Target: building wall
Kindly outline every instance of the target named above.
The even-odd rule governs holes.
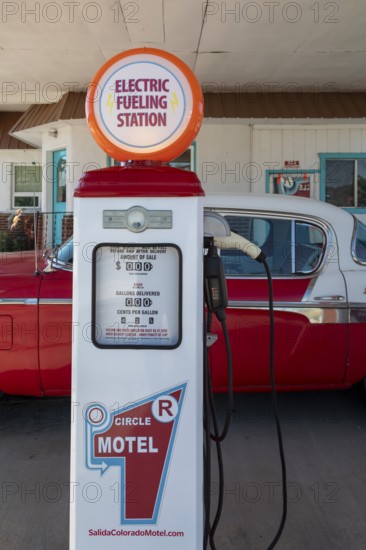
[[[266,172],[271,169],[280,170],[284,167],[285,161],[298,161],[302,170],[320,170],[319,153],[366,153],[366,124],[285,124],[253,124],[235,119],[206,119],[196,140],[197,172],[207,193],[266,193]],[[314,174],[312,184],[311,197],[320,199],[320,175]]]
[[[264,124],[242,119],[204,119],[202,127],[196,139],[196,171],[207,193],[216,193],[229,194],[254,192],[259,193],[266,193],[266,170],[283,168],[285,161],[299,161],[302,170],[319,170],[319,153],[366,153],[366,124],[282,124],[278,123]],[[80,121],[66,122],[58,128],[57,138],[50,135],[49,129],[45,129],[42,134],[42,150],[28,150],[0,151],[0,164],[2,171],[2,183],[0,189],[0,211],[9,210],[11,205],[11,162],[43,162],[43,184],[42,211],[52,211],[52,152],[64,148],[67,152],[67,177],[68,181],[66,211],[73,211],[73,192],[83,172],[95,168],[101,168],[107,165],[107,156],[97,145],[92,137],[85,119]],[[311,196],[320,199],[320,175],[314,174]]]
[[[90,133],[86,121],[81,121],[77,124],[68,124],[58,129],[57,138],[50,135],[48,131],[43,131],[42,137],[43,190],[42,203],[42,211],[52,211],[52,152],[62,149],[66,149],[67,166],[66,175],[67,181],[66,204],[66,211],[73,211],[73,193],[83,172],[98,168],[106,167],[106,155],[97,145]]]
[[[269,168],[280,169],[284,166],[285,161],[299,160],[301,170],[320,170],[320,164],[319,153],[366,153],[366,125],[334,125],[286,125],[281,127],[272,125],[255,125],[253,131],[253,159],[259,165],[261,177],[256,183],[255,187],[258,192],[263,192],[265,188],[265,180],[266,172]],[[320,199],[320,176],[315,174],[310,196]]]
[[[206,192],[224,194],[247,193],[251,191],[251,126],[236,119],[205,119],[196,140],[196,151],[197,157],[196,170]]]

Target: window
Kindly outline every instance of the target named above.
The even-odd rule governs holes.
[[[195,168],[194,163],[194,144],[193,144],[183,153],[178,157],[169,163],[169,165],[174,167],[177,168],[184,169],[182,170],[194,171]]]
[[[14,165],[13,180],[12,208],[25,208],[40,207],[41,194],[42,188],[42,167],[39,165],[29,165],[21,164],[19,165]]]
[[[258,245],[267,257],[267,261],[273,275],[279,276],[308,274],[316,271],[319,267],[326,248],[326,238],[322,229],[313,224],[303,221],[298,221],[287,219],[265,218],[231,214],[223,214],[229,224],[232,231],[242,236]],[[264,269],[262,265],[250,258],[240,250],[239,247],[221,250],[221,256],[223,260],[225,273],[230,276],[264,275]]]
[[[56,189],[56,202],[66,202],[66,156],[62,156],[59,160],[57,164],[57,168]]]
[[[325,201],[340,207],[359,208],[366,208],[366,158],[325,158]]]
[[[122,166],[126,164],[125,162],[117,161],[117,160],[113,158],[108,155],[107,156],[107,167],[116,166]]]
[[[359,263],[366,264],[366,226],[362,223],[355,217],[355,229],[354,236],[352,244],[352,252],[354,260]]]
[[[170,166],[181,169],[191,171],[195,171],[195,142],[191,146],[178,157],[168,163]],[[124,165],[127,163],[117,161],[109,156],[107,156],[107,167],[115,166]]]

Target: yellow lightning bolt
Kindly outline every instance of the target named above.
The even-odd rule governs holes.
[[[170,100],[171,108],[172,106],[173,114],[175,111],[175,107],[178,106],[179,103],[178,98],[176,92],[174,92],[172,93],[173,99]]]
[[[113,95],[111,92],[108,96],[106,104],[107,105],[105,106],[110,108],[110,115],[111,115],[113,110],[114,104]]]

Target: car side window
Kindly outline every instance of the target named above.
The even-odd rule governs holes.
[[[288,219],[251,216],[236,214],[223,214],[229,224],[232,231],[244,237],[259,246],[267,257],[268,264],[274,276],[286,276],[307,274],[315,271],[319,268],[326,246],[326,238],[324,232],[318,227],[308,222]],[[263,275],[264,271],[263,265],[253,260],[240,250],[239,246],[220,250],[223,262],[225,273],[230,276],[240,276]]]
[[[362,264],[366,264],[366,226],[359,220],[355,218],[355,229],[353,241],[352,246],[353,257],[355,261]]]

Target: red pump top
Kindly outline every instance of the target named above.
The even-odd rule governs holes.
[[[137,162],[124,166],[118,166],[86,172],[79,181],[78,187],[75,189],[74,196],[79,198],[88,197],[130,197],[134,196],[155,197],[182,197],[201,196],[205,194],[197,175],[193,172],[183,170],[164,165],[142,162]]]

